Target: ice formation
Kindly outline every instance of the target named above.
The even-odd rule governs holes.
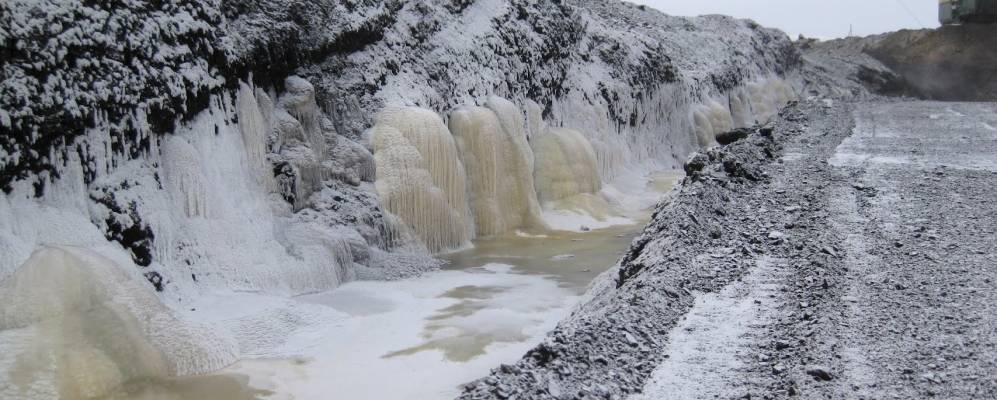
[[[745,127],[768,122],[778,113],[780,109],[796,97],[791,86],[783,80],[778,78],[772,78],[749,83],[742,88],[736,88],[727,95],[729,106],[725,106],[720,102],[708,99],[705,103],[692,108],[692,124],[699,147],[708,147],[714,144],[716,135],[738,127]]]
[[[752,114],[750,100],[746,92],[743,88],[738,88],[729,94],[729,101],[732,120],[735,128],[749,127],[755,123],[754,118]]]
[[[173,136],[165,139],[161,148],[163,167],[169,192],[175,196],[175,201],[187,217],[205,217],[208,213],[208,207],[207,192],[203,170],[195,148],[184,138]]]
[[[234,361],[237,355],[234,343],[219,339],[207,330],[178,320],[160,301],[148,286],[143,285],[114,262],[83,249],[46,247],[38,250],[10,277],[0,285],[0,344],[5,349],[0,356],[0,398],[47,399],[52,398],[85,399],[101,397],[120,385],[131,380],[203,373],[220,368]],[[31,332],[30,340],[19,339],[18,332]]]
[[[716,101],[710,101],[708,105],[708,113],[713,130],[715,135],[716,134],[729,131],[733,129],[734,125],[731,113],[727,107]]]
[[[290,76],[285,81],[285,93],[280,97],[278,104],[298,120],[301,125],[304,138],[317,157],[322,158],[326,155],[329,145],[328,140],[335,140],[335,135],[325,135],[327,127],[323,123],[323,117],[316,103],[314,87],[306,80],[296,76]]]
[[[715,132],[707,110],[701,107],[693,111],[693,124],[697,140],[700,147],[710,147],[715,141]]]
[[[595,153],[589,141],[578,131],[562,128],[548,128],[546,132],[533,138],[531,143],[536,159],[536,166],[534,174],[538,198],[541,204],[558,201],[581,194],[593,194],[599,192],[602,185]]]
[[[790,101],[796,98],[796,96],[792,89],[784,80],[777,78],[770,78],[764,80],[748,83],[746,89],[749,95],[752,108],[756,123],[766,123],[778,114],[779,110]]]
[[[456,140],[457,147],[468,175],[475,230],[478,236],[489,236],[508,232],[521,227],[529,228],[542,226],[539,207],[533,182],[534,156],[526,138],[523,116],[516,106],[504,99],[494,97],[488,100],[488,107],[462,107],[450,112],[450,129]]]
[[[237,94],[236,107],[239,126],[246,149],[248,168],[255,174],[261,183],[268,184],[272,177],[272,172],[266,167],[268,163],[266,157],[267,152],[266,139],[270,129],[269,121],[264,114],[257,99],[256,92],[251,86],[244,82],[240,82],[240,87]]]
[[[383,207],[400,218],[422,241],[430,251],[437,252],[467,246],[473,235],[473,227],[468,207],[465,170],[459,159],[454,139],[440,118],[433,111],[412,107],[400,108],[389,108],[381,112],[370,134],[376,166],[376,178],[375,185]]]

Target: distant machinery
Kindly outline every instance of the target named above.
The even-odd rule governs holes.
[[[940,0],[939,13],[940,22],[945,25],[972,23],[992,23],[997,22],[997,0]]]

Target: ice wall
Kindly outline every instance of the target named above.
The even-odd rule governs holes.
[[[458,150],[468,175],[475,229],[478,236],[487,236],[505,233],[517,228],[534,228],[543,226],[533,180],[534,156],[526,138],[525,123],[522,112],[512,102],[492,96],[485,107],[461,107],[451,112],[449,126],[456,140]]]
[[[385,209],[401,218],[432,252],[458,248],[468,245],[474,233],[467,197],[467,176],[458,155],[456,143],[441,118],[431,111],[412,107],[384,109],[378,116],[377,123],[369,134],[376,164],[376,178],[375,185],[382,205]]]

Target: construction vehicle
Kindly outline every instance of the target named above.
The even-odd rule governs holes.
[[[997,0],[940,0],[939,13],[940,22],[944,25],[949,25],[973,23],[992,23],[997,22]]]

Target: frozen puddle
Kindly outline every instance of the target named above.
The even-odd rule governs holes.
[[[420,278],[393,282],[356,282],[347,284],[334,291],[295,298],[293,304],[277,298],[270,304],[259,299],[227,299],[231,303],[263,308],[247,314],[251,320],[276,319],[296,328],[288,330],[269,322],[266,331],[287,334],[283,340],[250,340],[246,345],[259,345],[264,351],[242,348],[247,353],[256,354],[256,359],[243,361],[228,369],[228,373],[248,376],[252,387],[273,392],[272,399],[309,399],[334,397],[348,399],[380,399],[403,398],[438,399],[456,397],[461,385],[484,375],[499,364],[514,362],[560,320],[577,300],[578,292],[564,287],[551,277],[515,273],[509,265],[489,264],[482,267],[433,273]],[[225,322],[239,331],[239,325],[256,325],[237,319]]]

